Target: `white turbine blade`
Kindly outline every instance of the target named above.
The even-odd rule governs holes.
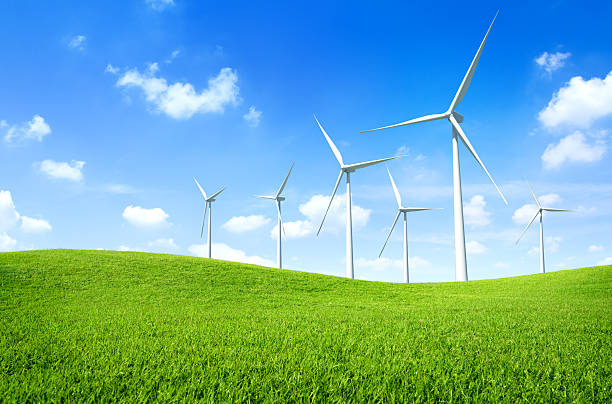
[[[418,208],[408,207],[406,208],[401,208],[402,211],[409,212],[423,211],[432,210],[441,210],[441,208]]]
[[[255,195],[255,197],[264,199],[268,199],[275,200],[276,198],[276,196],[257,195]]]
[[[557,212],[572,211],[568,209],[563,209],[549,208],[542,208],[542,210],[546,211]]]
[[[278,213],[281,226],[283,234],[286,240],[287,238],[284,227],[280,210],[279,202],[277,202],[276,205]]]
[[[224,187],[218,191],[209,198],[208,199],[208,200],[212,200],[213,199],[221,193],[227,188],[225,187]]]
[[[449,109],[452,112],[462,100],[464,97],[470,84],[480,57],[484,46],[497,15],[497,12],[476,54],[453,100]]]
[[[399,210],[398,212],[388,235],[382,248],[380,254],[379,252],[379,257],[381,256],[384,250],[393,231],[398,219],[399,219],[401,213]]]
[[[338,178],[334,188],[328,205],[321,223],[319,228],[317,232],[317,236],[318,236],[321,230],[327,215],[332,203],[333,199],[338,187],[344,173],[345,172],[341,170]]]
[[[276,194],[276,197],[279,197],[281,194],[293,169],[294,163],[293,163],[288,173],[281,186]]]
[[[363,131],[359,133],[365,133],[390,128],[408,125],[418,123],[441,119],[447,117],[447,114],[431,114],[421,117],[417,118],[407,121],[387,126],[377,128]]]
[[[542,207],[533,189],[528,181],[526,179],[526,181],[531,192],[538,206],[538,208],[542,208]]]
[[[377,164],[394,159],[396,159],[401,157],[403,156],[394,156],[392,157],[386,158],[360,163],[343,166],[348,169],[354,170],[366,167]]]
[[[387,168],[388,174],[391,182],[396,199],[398,204],[398,208],[401,208],[402,204],[401,199],[401,197],[394,181],[389,169]]]
[[[325,137],[337,160],[342,167],[343,165],[343,160],[341,155],[339,151],[336,146],[323,128],[317,119],[316,116],[314,116],[317,123]]]
[[[206,193],[205,192],[198,182],[196,178],[194,177],[196,176],[193,177],[195,182],[196,182],[197,186],[201,192],[205,200],[206,199],[207,199]]]
[[[537,217],[540,213],[541,215],[541,210],[538,210],[538,211],[530,221],[523,231],[518,239],[517,238],[516,244],[518,244],[518,243],[530,226]]]
[[[201,230],[201,239],[203,236],[203,232],[205,224],[207,211],[208,206],[208,202],[205,202],[205,207],[203,219]]]
[[[469,141],[467,137],[460,126],[457,122],[454,116],[450,115],[449,118],[454,128],[455,128],[464,144],[468,149],[480,165],[487,175],[497,190],[499,194],[507,206],[508,203],[505,197],[495,182],[485,166],[479,157],[474,148]]]

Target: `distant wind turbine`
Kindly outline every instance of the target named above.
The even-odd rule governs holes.
[[[403,214],[404,245],[404,259],[403,263],[404,277],[404,282],[409,284],[409,267],[408,246],[407,223],[407,218],[406,213],[411,212],[431,210],[436,208],[417,208],[403,207],[399,192],[388,168],[387,169],[388,173],[398,205],[398,211],[392,226],[378,257],[381,256],[399,218],[400,214]]]
[[[281,196],[288,179],[292,171],[294,165],[293,163],[290,169],[282,184],[277,192],[274,196],[256,196],[259,198],[274,200],[277,208],[278,216],[278,229],[277,252],[277,264],[278,268],[282,268],[282,244],[281,237],[282,233],[285,233],[282,220],[281,213],[281,202],[285,200],[285,198]]]
[[[458,139],[462,139],[461,140],[485,172],[506,204],[508,204],[502,192],[496,184],[465,134],[459,124],[463,122],[463,116],[454,110],[464,97],[470,84],[483,49],[485,43],[497,14],[496,14],[454,98],[447,111],[443,113],[429,115],[392,125],[364,131],[362,133],[383,129],[402,126],[441,119],[446,119],[451,123],[452,129],[453,180],[454,209],[455,261],[456,281],[468,281],[464,227],[460,168],[458,144]]]
[[[196,184],[203,196],[205,202],[204,213],[201,231],[201,238],[203,235],[204,226],[206,219],[207,211],[208,209],[208,232],[207,236],[208,242],[208,258],[211,258],[211,247],[212,243],[211,238],[211,221],[212,213],[211,209],[212,205],[212,202],[214,202],[216,197],[226,189],[226,187],[224,187],[208,198],[207,195],[194,176],[194,180]]]
[[[535,219],[539,216],[540,230],[540,273],[545,273],[544,245],[543,228],[543,211],[556,212],[569,211],[571,210],[565,209],[546,208],[542,207],[533,189],[527,180],[527,183],[534,198],[536,202],[538,207],[538,211],[536,213],[527,225],[516,242],[517,245]]]
[[[340,172],[329,202],[320,226],[317,232],[317,237],[322,228],[336,192],[343,175],[346,174],[346,183],[347,187],[346,196],[346,277],[354,279],[353,253],[352,232],[352,210],[351,197],[350,174],[358,169],[381,163],[401,156],[397,156],[370,161],[355,164],[345,165],[338,149],[323,128],[315,116],[316,121],[325,138],[337,160],[340,166]]]

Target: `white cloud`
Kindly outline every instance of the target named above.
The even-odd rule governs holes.
[[[598,262],[597,265],[612,265],[612,257],[606,257],[605,259]]]
[[[124,245],[120,245],[117,249],[117,251],[132,251],[132,249],[128,246]]]
[[[490,224],[490,218],[491,213],[485,209],[486,203],[482,195],[474,195],[468,203],[464,204],[464,217],[465,223],[474,227],[482,227]]]
[[[565,60],[571,56],[571,53],[568,52],[564,53],[560,52],[552,53],[545,52],[535,59],[535,62],[549,74],[561,68],[565,65]]]
[[[148,5],[153,9],[157,11],[161,11],[167,8],[175,5],[174,0],[145,0]]]
[[[508,264],[504,262],[496,262],[494,265],[495,268],[504,269],[506,269],[510,267],[509,264]]]
[[[113,74],[117,74],[119,72],[119,68],[117,68],[111,65],[112,64],[107,64],[106,69],[105,67],[105,72],[107,72]]]
[[[174,251],[179,249],[178,245],[177,245],[173,239],[174,238],[160,238],[158,239],[153,241],[149,241],[147,244],[148,247],[154,250],[161,250],[166,251],[170,250]]]
[[[0,233],[0,252],[5,252],[12,251],[15,247],[17,243],[17,241],[6,234],[6,233],[2,232],[4,233]]]
[[[600,161],[606,151],[607,147],[603,140],[596,140],[594,144],[588,144],[585,137],[581,132],[577,131],[560,140],[558,144],[549,144],[541,156],[545,169],[558,169],[566,162],[595,162]]]
[[[51,133],[50,127],[40,115],[34,115],[32,120],[21,125],[14,125],[9,128],[5,136],[5,141],[10,142],[15,139],[17,140],[34,139],[42,142],[43,137]],[[4,125],[1,126],[8,126],[4,120]]]
[[[514,222],[520,225],[526,225],[532,218],[538,210],[537,204],[526,204],[521,207],[517,209],[514,213],[512,218]],[[557,194],[552,193],[543,195],[538,198],[542,206],[547,207],[553,207],[563,199]]]
[[[124,209],[122,216],[126,221],[135,226],[139,227],[148,228],[157,227],[170,224],[166,220],[170,217],[162,208],[153,208],[149,209],[130,205]]]
[[[485,252],[489,249],[477,241],[469,241],[467,242],[466,243],[466,253],[474,255],[486,253]]]
[[[604,247],[600,245],[591,245],[588,247],[588,251],[591,252],[600,252],[604,250]]]
[[[338,231],[345,228],[346,222],[346,194],[339,195],[337,194],[334,198],[328,214],[322,231]],[[329,202],[330,196],[318,195],[314,195],[309,201],[299,206],[299,211],[308,218],[309,222],[319,225],[322,219]],[[363,208],[353,203],[352,206],[352,212],[353,228],[355,229],[363,227],[368,223],[371,212],[371,210]]]
[[[248,216],[236,216],[231,218],[221,226],[228,231],[235,233],[242,233],[251,231],[259,228],[266,225],[270,222],[270,219],[262,215],[252,215]]]
[[[71,48],[80,50],[84,50],[85,43],[87,38],[83,35],[77,35],[70,39],[68,46]]]
[[[83,180],[82,168],[86,165],[84,161],[72,161],[71,163],[63,162],[58,162],[51,160],[44,160],[38,164],[40,171],[47,175],[48,177],[58,179],[65,179],[78,182]]]
[[[21,218],[21,229],[26,233],[30,233],[39,234],[53,230],[49,222],[43,219],[29,218],[31,217],[23,216]]]
[[[304,237],[310,235],[314,233],[314,226],[310,221],[306,220],[303,221],[299,220],[298,221],[288,222],[283,222],[284,231],[287,239],[294,239]],[[275,225],[270,233],[270,237],[277,240],[278,234],[278,225]]]
[[[563,87],[555,93],[546,108],[540,112],[538,118],[542,124],[550,128],[565,124],[581,127],[589,127],[593,121],[606,116],[612,114],[612,70],[603,80],[597,77],[585,81],[582,77],[578,76],[574,77]]]
[[[0,190],[0,232],[4,232],[14,227],[20,219],[20,215],[17,211],[13,202],[11,192],[7,190]]]
[[[274,267],[275,265],[273,261],[257,256],[247,256],[244,251],[232,248],[226,244],[220,243],[213,243],[211,248],[212,252],[212,257],[216,259],[246,263],[263,266]],[[207,257],[208,251],[206,244],[196,244],[189,246],[188,250],[192,254],[199,257]]]
[[[408,149],[410,148],[405,145],[401,145],[396,151],[395,155],[409,155],[410,150]]]
[[[372,259],[358,258],[355,262],[355,267],[358,269],[363,269],[377,271],[384,271],[392,269],[396,270],[403,268],[403,261],[399,259],[395,260],[384,257],[378,257],[380,258]],[[410,269],[416,269],[431,268],[431,262],[417,256],[409,257],[409,265]]]
[[[544,238],[544,248],[545,252],[557,252],[563,239],[559,237],[548,236]],[[540,251],[538,245],[537,247],[533,247],[528,251],[529,255],[539,255]]]
[[[177,49],[172,52],[169,58],[165,60],[165,63],[169,64],[180,54],[180,50]]]
[[[105,191],[114,194],[133,194],[138,192],[139,191],[129,185],[121,184],[109,184],[103,187],[104,192]]]
[[[136,87],[143,90],[146,101],[153,105],[157,112],[162,112],[175,119],[187,119],[198,113],[222,113],[227,105],[236,105],[239,101],[239,89],[236,84],[238,79],[236,72],[230,68],[223,68],[216,77],[209,79],[207,88],[197,93],[192,84],[177,82],[169,85],[166,79],[154,76],[158,69],[156,64],[151,64],[145,73],[141,73],[136,69],[129,70],[119,78],[116,84],[120,87]]]
[[[254,106],[250,106],[249,109],[248,113],[244,114],[243,117],[249,126],[253,127],[257,127],[260,122],[262,112],[257,110]]]

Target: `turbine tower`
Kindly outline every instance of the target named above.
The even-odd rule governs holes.
[[[281,216],[281,202],[285,200],[285,198],[281,196],[288,179],[292,171],[294,165],[293,163],[290,169],[282,184],[277,192],[274,196],[256,196],[259,198],[274,200],[277,208],[278,216],[278,229],[277,252],[277,264],[278,268],[282,268],[282,250],[281,233],[285,233]]]
[[[383,246],[379,255],[380,258],[393,231],[396,224],[401,214],[403,214],[404,245],[404,258],[403,262],[404,280],[405,283],[409,283],[409,268],[408,245],[407,222],[407,218],[406,214],[409,212],[413,212],[431,210],[435,208],[419,208],[403,207],[402,204],[401,197],[391,174],[388,168],[387,169],[398,206],[398,211],[392,226]]]
[[[563,209],[547,208],[542,207],[533,189],[527,180],[527,183],[534,198],[538,206],[538,210],[521,234],[516,243],[517,244],[521,239],[535,219],[539,216],[540,232],[540,273],[545,273],[544,243],[543,230],[543,211],[557,212],[566,211],[571,211],[567,209]]]
[[[332,202],[340,182],[344,174],[346,174],[346,185],[347,189],[346,194],[346,277],[354,279],[353,253],[352,230],[352,214],[350,174],[358,169],[381,163],[401,156],[397,156],[370,161],[355,164],[345,165],[339,151],[319,122],[315,116],[316,121],[327,141],[340,166],[340,172],[332,193],[330,200],[319,228],[317,232],[317,236],[319,235]]]
[[[453,188],[454,208],[455,277],[457,281],[468,281],[465,241],[462,197],[460,168],[459,155],[459,139],[460,139],[485,172],[506,204],[508,204],[502,192],[496,184],[470,142],[459,124],[463,122],[463,116],[457,112],[455,110],[464,97],[470,84],[483,49],[485,43],[497,14],[496,14],[456,94],[447,111],[443,113],[429,115],[403,122],[370,130],[364,131],[362,133],[441,119],[446,119],[451,123],[452,131]]]
[[[205,202],[203,219],[201,231],[201,238],[203,235],[204,226],[206,219],[207,211],[208,209],[208,232],[207,236],[208,246],[208,258],[211,258],[211,224],[212,210],[211,212],[212,203],[219,194],[225,190],[225,186],[208,198],[207,195],[194,176],[194,180],[196,184],[203,196]]]

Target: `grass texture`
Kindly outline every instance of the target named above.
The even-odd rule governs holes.
[[[129,252],[50,250],[0,254],[0,401],[13,402],[184,402],[286,402],[290,401],[347,402],[612,402],[612,267],[595,267],[512,278],[461,283],[397,284],[371,282],[190,257]]]

